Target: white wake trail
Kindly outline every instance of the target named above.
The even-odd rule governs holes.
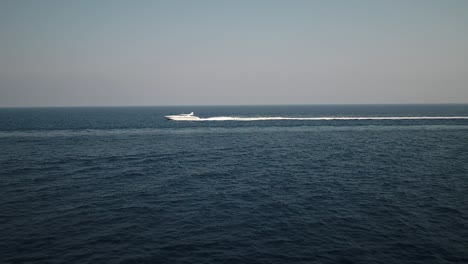
[[[181,121],[267,121],[282,120],[317,121],[345,120],[447,120],[468,119],[468,116],[390,116],[370,117],[366,117],[362,116],[358,117],[337,117],[333,116],[329,117],[246,117],[224,116],[220,116],[218,117],[212,117],[202,118],[195,120],[178,120]]]

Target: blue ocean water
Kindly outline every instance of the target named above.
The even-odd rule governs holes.
[[[321,106],[253,106],[50,108],[0,108],[0,263],[468,263],[468,119],[426,119],[422,117],[468,117],[468,105],[325,105]],[[414,119],[340,120],[286,120],[176,122],[164,120],[165,115],[193,111],[200,117],[412,117]]]

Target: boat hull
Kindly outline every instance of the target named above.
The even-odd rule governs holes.
[[[196,116],[187,116],[173,115],[169,115],[171,116],[166,116],[164,117],[168,120],[179,121],[195,121],[200,120],[200,118]]]

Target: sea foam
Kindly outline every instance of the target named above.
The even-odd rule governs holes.
[[[212,117],[202,118],[195,120],[177,120],[180,121],[266,121],[287,120],[310,121],[349,120],[449,120],[464,119],[468,119],[468,116],[379,116],[381,117],[375,116],[371,117],[371,116],[338,117],[337,116],[321,117],[283,117],[279,116],[275,117],[247,117],[225,116],[219,116],[217,117]]]

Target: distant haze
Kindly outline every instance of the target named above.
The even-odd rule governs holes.
[[[176,105],[273,104],[404,103],[468,103],[468,0],[401,0],[390,1],[369,0],[343,1],[283,0],[268,0],[132,1],[104,0],[96,1],[2,0],[0,4],[0,107],[21,106]]]

